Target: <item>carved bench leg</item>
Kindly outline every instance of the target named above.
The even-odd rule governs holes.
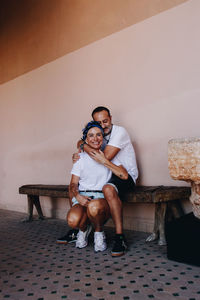
[[[167,206],[167,203],[163,202],[164,203],[155,203],[155,212],[154,227],[153,232],[146,240],[146,242],[150,242],[158,239],[159,237],[158,244],[161,245],[166,245],[165,232],[164,227],[165,229],[165,218]]]
[[[28,204],[28,215],[29,221],[32,221],[33,219],[33,200],[32,196],[28,195],[27,194]]]
[[[146,242],[149,242],[157,240],[159,235],[158,220],[159,222],[159,207],[158,209],[159,203],[156,203],[155,206],[154,220],[154,224],[153,233],[149,236],[147,237]]]
[[[167,203],[165,202],[161,203],[160,202],[159,213],[159,226],[158,224],[159,230],[159,239],[158,244],[161,245],[166,245],[165,232],[165,219],[167,207]]]
[[[23,222],[29,222],[33,221],[33,196],[29,195],[27,195],[28,205],[28,217],[26,217],[26,218],[21,221]]]
[[[42,219],[43,221],[44,217],[41,207],[39,199],[39,196],[30,196],[33,197],[33,203],[35,206],[39,216],[39,219]]]
[[[178,218],[184,215],[185,214],[182,205],[181,207],[181,203],[177,200],[178,201],[173,201],[170,203],[169,204],[169,205],[174,217],[177,218]]]
[[[40,217],[38,218],[43,220],[44,218],[40,204],[39,197],[40,196],[31,195],[27,195],[28,203],[28,217],[22,220],[22,222],[29,222],[33,221],[33,205],[35,205],[37,211],[39,216]]]

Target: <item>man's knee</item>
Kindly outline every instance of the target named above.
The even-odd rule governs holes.
[[[114,186],[110,185],[111,184],[107,184],[105,185],[104,185],[102,190],[104,194],[105,198],[110,198],[110,197],[112,198],[117,196],[117,192]]]

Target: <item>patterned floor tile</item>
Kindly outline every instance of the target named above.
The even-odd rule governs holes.
[[[126,300],[130,299],[139,300],[164,299],[196,300],[200,299],[200,276],[199,267],[178,263],[167,259],[166,246],[158,246],[156,242],[144,243],[148,233],[129,231],[124,232],[130,248],[123,257],[113,258],[110,254],[114,232],[112,228],[106,228],[108,248],[105,252],[96,254],[93,249],[93,234],[91,234],[88,247],[81,249],[76,249],[75,244],[65,245],[56,245],[56,239],[67,232],[68,227],[65,221],[53,219],[40,220],[29,223],[22,223],[25,214],[4,210],[0,210],[0,299],[25,300],[55,300],[59,299],[82,300],[104,300],[119,299]]]

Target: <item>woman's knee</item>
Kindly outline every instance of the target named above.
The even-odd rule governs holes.
[[[80,220],[81,219],[79,215],[80,214],[78,214],[74,212],[70,212],[70,210],[67,216],[67,221],[68,225],[72,228],[77,228],[79,226]]]
[[[87,208],[87,210],[88,216],[95,217],[100,214],[103,209],[102,205],[101,205],[100,201],[96,200],[94,200],[90,202]]]

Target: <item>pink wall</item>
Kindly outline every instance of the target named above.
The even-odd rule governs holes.
[[[167,0],[163,1],[153,0],[108,0],[41,0],[0,0],[1,15],[0,54],[0,63],[1,67],[0,74],[0,84],[4,83],[54,60],[70,52],[74,51],[91,43],[139,22],[180,4],[189,0]]]
[[[0,198],[0,208],[11,209],[25,212],[27,206],[25,196],[18,194],[18,187],[23,184],[34,183],[64,184],[69,182],[71,165],[71,154],[75,149],[75,144],[80,135],[82,126],[90,119],[90,112],[96,105],[106,105],[111,109],[114,123],[123,125],[128,129],[136,150],[140,172],[140,183],[148,185],[180,185],[185,183],[173,181],[169,175],[167,161],[167,144],[169,139],[190,136],[199,136],[200,121],[199,114],[200,104],[199,100],[200,94],[199,80],[200,76],[200,42],[199,38],[200,16],[200,0],[192,0],[84,47],[3,85],[0,88],[0,135],[1,140],[0,155],[0,179],[1,183]],[[136,206],[132,216],[137,217],[138,223],[133,223],[130,216],[127,228],[141,229],[150,232],[153,221],[153,205],[148,207]],[[58,217],[65,217],[66,201],[58,201]],[[45,213],[49,215],[51,205],[50,200],[43,203]]]

